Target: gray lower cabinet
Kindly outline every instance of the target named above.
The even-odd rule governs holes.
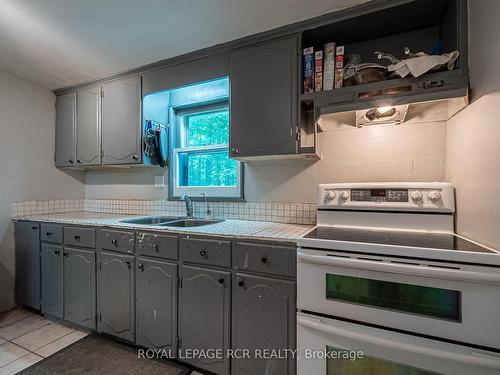
[[[179,290],[179,334],[181,342],[178,355],[183,356],[184,350],[196,349],[205,350],[222,350],[222,358],[183,358],[183,361],[199,368],[223,375],[229,373],[229,361],[225,355],[230,343],[230,291],[231,285],[229,272],[188,266],[184,265],[180,267],[181,286]]]
[[[134,281],[135,270],[134,263],[134,256],[117,254],[109,252],[100,252],[99,257],[98,284],[98,298],[99,312],[98,331],[105,333],[130,341],[134,341],[135,333],[134,327],[135,323],[135,304]]]
[[[138,258],[137,262],[136,281],[136,340],[138,345],[150,348],[161,348],[169,351],[169,357],[175,357],[177,348],[176,342],[177,338],[177,266],[176,264],[142,258]]]
[[[82,89],[77,92],[77,110],[76,133],[76,158],[77,166],[91,166],[100,165],[101,161],[100,112],[100,86]]]
[[[230,155],[234,158],[240,158],[275,155],[297,154],[297,86],[298,38],[294,36],[234,51],[230,55],[231,106],[230,137]]]
[[[295,373],[295,362],[294,358],[284,359],[259,359],[253,358],[254,351],[265,349],[282,351],[295,348],[295,325],[296,319],[295,282],[245,274],[238,273],[234,279],[232,309],[232,347],[250,349],[250,359],[232,359],[232,375],[262,374],[275,375],[286,375]]]
[[[41,271],[42,275],[41,280],[41,307],[42,313],[59,318],[63,318],[63,247],[59,245],[55,245],[44,243],[41,246]]]
[[[142,97],[141,76],[134,76],[113,81],[102,85],[102,149],[103,155],[102,164],[106,165],[121,164],[136,164],[142,162],[142,147],[141,126],[142,122],[141,109]]]
[[[64,319],[70,322],[95,330],[96,328],[96,294],[95,251],[70,248],[65,247],[64,252]]]
[[[75,166],[76,156],[75,131],[76,133],[76,93],[74,92],[64,95],[58,96],[56,99],[56,129],[55,152],[55,163],[56,167],[70,167]]]
[[[16,282],[15,286],[17,303],[29,307],[36,309],[40,309],[40,224],[36,222],[24,221],[19,221],[15,223],[16,271]]]

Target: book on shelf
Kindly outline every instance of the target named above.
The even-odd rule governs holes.
[[[314,86],[314,90],[315,92],[322,91],[323,87],[323,51],[316,51],[315,54],[315,67]]]
[[[330,90],[334,88],[335,64],[335,45],[336,45],[333,41],[332,43],[328,43],[324,45],[324,51],[323,55],[324,60],[323,75],[323,90]]]
[[[344,46],[338,46],[336,47],[335,68],[335,83],[334,87],[337,88],[342,88],[343,86],[343,80],[344,58]]]
[[[308,47],[303,50],[303,94],[314,93],[314,47]]]

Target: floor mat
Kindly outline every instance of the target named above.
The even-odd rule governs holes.
[[[24,375],[32,374],[43,375],[75,375],[79,374],[114,375],[126,375],[130,374],[151,375],[183,375],[190,374],[191,370],[177,363],[164,360],[146,359],[139,359],[137,353],[137,348],[123,344],[102,336],[94,335],[90,335],[28,368],[20,373]]]

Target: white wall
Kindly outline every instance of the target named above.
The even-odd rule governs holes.
[[[496,0],[483,0],[481,1],[469,1],[469,26],[470,66],[471,87],[473,103],[463,111],[449,121],[447,126],[446,177],[456,187],[457,205],[457,232],[497,249],[500,245],[500,76],[498,68],[500,64],[500,25],[497,18],[500,13],[500,2]]]
[[[0,236],[0,311],[6,310],[14,306],[14,276],[15,263],[13,233],[13,226],[10,219],[10,202],[20,200],[43,199],[79,199],[84,196],[83,177],[81,173],[74,174],[66,173],[56,169],[53,162],[55,135],[55,98],[53,93],[47,89],[6,72],[0,70]]]

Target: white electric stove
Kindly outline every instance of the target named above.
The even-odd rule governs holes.
[[[297,272],[299,374],[358,374],[375,373],[448,374],[500,374],[500,328],[497,322],[500,315],[500,253],[454,234],[454,189],[448,183],[371,183],[366,184],[327,184],[319,186],[317,227],[298,241]],[[362,351],[365,359],[348,360],[336,358],[312,359],[305,357],[312,349],[332,353],[346,351]]]

